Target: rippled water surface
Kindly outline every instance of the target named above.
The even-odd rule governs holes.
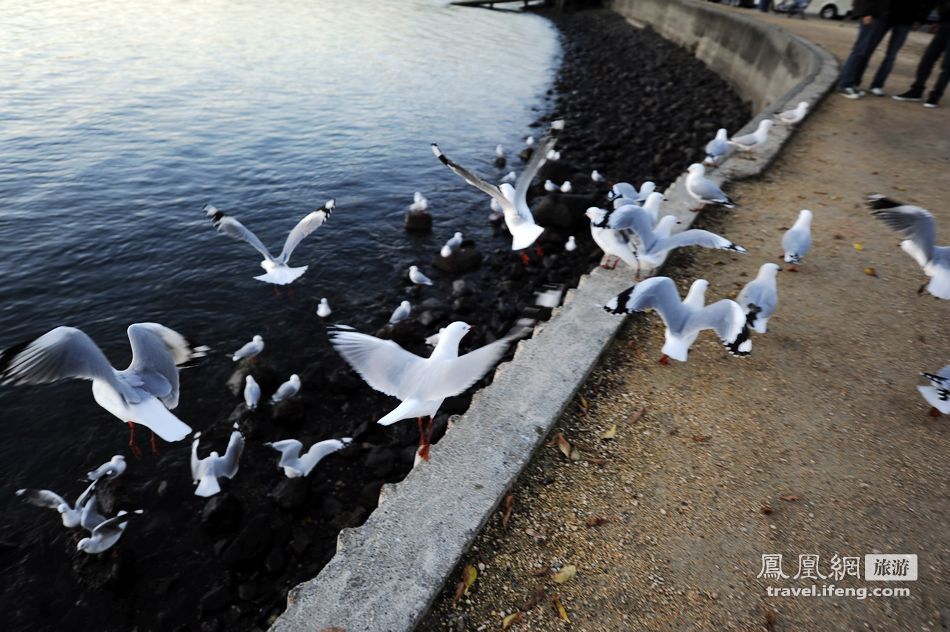
[[[488,240],[487,199],[446,171],[431,155],[428,142],[436,140],[454,157],[495,178],[501,174],[491,163],[496,142],[516,150],[542,105],[558,55],[556,32],[537,16],[461,9],[423,0],[80,2],[76,0],[4,1],[0,44],[0,348],[63,324],[81,327],[96,340],[116,366],[126,366],[129,354],[125,330],[130,322],[159,321],[223,352],[234,349],[258,332],[266,338],[270,357],[290,373],[323,332],[312,313],[320,296],[327,296],[339,321],[360,324],[367,301],[400,284],[404,270],[415,258],[427,269],[430,256],[456,229]],[[129,436],[122,425],[93,402],[88,383],[73,382],[39,387],[0,387],[0,509],[4,575],[19,582],[70,581],[61,528],[54,513],[16,503],[12,491],[19,487],[48,487],[75,495],[81,474],[123,449]],[[208,201],[239,218],[276,252],[294,222],[332,196],[338,200],[332,220],[299,247],[292,262],[311,267],[290,296],[275,300],[271,287],[254,280],[260,257],[250,247],[216,234],[200,209]],[[231,365],[221,356],[183,376],[182,417],[198,428],[236,403],[223,386]],[[410,238],[402,228],[403,214],[416,189],[428,195],[436,220],[432,236]],[[15,547],[27,541],[36,547],[28,560]],[[181,451],[183,467],[188,447],[183,443],[167,449]]]

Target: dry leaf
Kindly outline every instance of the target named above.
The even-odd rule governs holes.
[[[470,589],[475,582],[478,574],[476,568],[471,565],[466,565],[463,571],[464,590],[463,593],[467,597]]]
[[[864,250],[864,245],[858,242],[853,242],[853,246],[856,251],[860,252]]]
[[[588,410],[589,406],[589,402],[588,401],[582,394],[578,394],[579,405],[584,411]]]
[[[617,425],[615,424],[599,436],[603,440],[607,440],[614,439],[617,434]]]
[[[553,576],[553,580],[557,583],[561,584],[567,582],[576,575],[576,565],[568,565],[563,567],[560,571]]]
[[[454,607],[464,594],[466,588],[464,578],[458,582],[454,596],[452,602]]]
[[[694,442],[701,443],[706,442],[710,439],[710,435],[695,434],[691,436]]]
[[[569,459],[570,458],[573,461],[579,461],[583,459],[583,455],[581,453],[576,447],[572,447]]]
[[[569,441],[564,437],[562,433],[558,433],[557,438],[557,444],[559,448],[566,458],[571,458],[571,455],[573,447]]]
[[[628,423],[632,424],[638,422],[647,412],[647,408],[643,406],[640,410],[629,418]]]
[[[586,525],[589,527],[596,527],[601,525],[607,522],[609,518],[602,516],[591,516],[586,521]]]
[[[762,513],[767,515],[771,514],[773,510],[772,509],[769,505],[766,504],[762,505],[761,510]]]
[[[781,499],[786,501],[789,502],[793,502],[798,500],[798,496],[794,495],[785,495],[787,496],[782,496]]]
[[[523,620],[523,616],[521,612],[517,611],[503,618],[503,630],[505,630],[515,623],[521,622]]]
[[[570,621],[568,616],[566,610],[562,604],[558,596],[552,598],[552,602],[558,617],[562,620],[569,623]]]
[[[503,528],[507,529],[511,516],[514,507],[514,503],[515,499],[514,494],[509,493],[505,498],[504,503],[504,512],[502,518],[502,524]]]
[[[864,273],[869,276],[875,277],[879,277],[874,267],[867,267],[864,269]]]

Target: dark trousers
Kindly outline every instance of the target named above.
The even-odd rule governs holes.
[[[862,20],[859,24],[858,36],[842,69],[838,82],[838,89],[854,88],[859,84],[871,54],[874,49],[871,45],[876,36],[878,44],[883,37],[881,30],[886,25],[883,19],[874,19],[870,25],[866,25]]]
[[[897,24],[889,25],[891,33],[888,42],[885,57],[875,75],[870,86],[872,88],[883,88],[888,76],[892,70],[899,51],[903,46],[907,38],[910,31],[910,25]],[[871,51],[875,50],[881,39],[876,42],[872,42]],[[883,31],[879,37],[884,38]],[[860,85],[860,79],[861,75],[859,75],[858,84]]]
[[[930,96],[931,100],[936,101],[940,100],[950,80],[950,24],[942,23],[938,28],[920,61],[917,68],[915,81],[911,89],[922,94],[924,90],[929,77],[937,60],[943,55],[941,70]]]
[[[763,12],[769,12],[770,0],[758,0],[758,9]]]

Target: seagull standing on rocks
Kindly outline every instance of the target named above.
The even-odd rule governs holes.
[[[606,181],[606,178],[596,169],[591,172],[590,177],[592,182],[597,183],[602,183]]]
[[[921,374],[931,382],[931,386],[917,386],[919,391],[925,399],[932,407],[930,412],[931,416],[938,416],[941,414],[950,414],[950,364],[935,374],[927,373]]]
[[[777,114],[776,117],[779,122],[788,125],[793,125],[802,121],[808,112],[809,105],[807,101],[802,101],[793,109],[787,110]]]
[[[660,363],[668,365],[668,358],[686,362],[689,349],[701,331],[707,329],[714,330],[732,355],[741,356],[750,355],[752,346],[744,310],[735,301],[724,299],[705,306],[705,293],[709,283],[702,279],[694,281],[685,299],[681,301],[679,293],[673,280],[667,277],[653,277],[632,286],[608,302],[604,309],[613,314],[626,314],[653,309],[659,314],[666,326],[665,339]]]
[[[329,317],[333,313],[328,302],[327,298],[321,298],[316,311],[317,315],[321,318],[325,318]]]
[[[220,456],[216,451],[212,451],[209,456],[202,459],[198,459],[198,449],[201,433],[195,433],[192,445],[190,466],[193,481],[197,485],[194,494],[201,497],[209,497],[215,495],[221,491],[218,479],[222,477],[233,479],[238,470],[239,461],[244,449],[244,438],[238,429],[237,423],[230,436],[224,456]]]
[[[794,225],[783,235],[782,244],[784,255],[784,262],[793,264],[787,269],[791,272],[797,272],[797,266],[809,251],[811,247],[811,230],[812,212],[806,209],[802,209]]]
[[[275,258],[257,236],[236,219],[227,215],[213,206],[205,207],[206,214],[210,216],[216,229],[234,239],[247,242],[265,257],[260,265],[266,273],[253,278],[257,280],[277,285],[289,285],[305,273],[308,266],[292,268],[288,265],[289,259],[296,248],[303,240],[326,222],[335,206],[335,200],[330,199],[323,207],[307,215],[291,230],[286,239],[281,253]]]
[[[495,165],[500,168],[504,167],[506,163],[506,157],[504,149],[501,144],[497,144],[495,150]]]
[[[29,503],[39,507],[54,509],[61,515],[62,524],[67,528],[73,529],[80,526],[82,510],[92,496],[98,481],[94,480],[78,497],[74,506],[70,505],[65,499],[50,490],[30,489],[20,489],[15,492],[17,496]]]
[[[765,263],[760,268],[756,278],[744,286],[735,300],[745,311],[747,319],[747,324],[755,333],[763,334],[767,332],[767,323],[776,310],[778,302],[777,296],[776,275],[781,269],[776,263]]]
[[[179,366],[206,354],[207,347],[194,347],[180,334],[157,323],[136,323],[128,326],[127,333],[132,351],[132,361],[124,371],[116,371],[93,340],[81,330],[70,327],[58,327],[34,340],[20,343],[0,352],[0,384],[43,384],[70,378],[91,380],[94,399],[102,407],[128,425],[130,430],[130,449],[138,456],[140,452],[134,441],[134,424],[140,424],[152,431],[152,450],[157,453],[156,435],[169,442],[179,441],[187,436],[192,429],[170,412],[179,404]]]
[[[559,189],[561,193],[567,194],[572,192],[573,188],[571,183],[569,180],[563,182]]]
[[[245,378],[245,385],[243,393],[245,404],[248,410],[256,410],[261,396],[261,388],[252,375],[247,375]]]
[[[245,359],[252,360],[263,351],[265,345],[262,336],[258,335],[254,335],[252,340],[245,344],[232,354],[232,361],[237,362]]]
[[[543,187],[546,192],[555,192],[560,190],[559,186],[550,180],[546,180],[543,184]]]
[[[701,164],[695,163],[689,166],[685,186],[689,195],[701,203],[700,210],[707,204],[716,204],[724,206],[728,208],[733,208],[735,204],[720,188],[716,183],[705,177],[705,167]]]
[[[430,286],[433,285],[433,281],[420,271],[417,266],[413,265],[409,267],[409,278],[412,283],[416,285],[426,285]]]
[[[722,158],[728,153],[730,147],[726,128],[720,128],[717,132],[715,138],[708,142],[705,148],[706,156],[704,163],[711,166],[717,165]]]
[[[421,192],[414,192],[414,199],[413,203],[409,207],[409,211],[414,213],[418,213],[426,211],[428,207],[428,201]]]
[[[571,252],[575,251],[577,247],[576,244],[575,238],[572,234],[569,238],[565,245],[565,249],[567,252]]]
[[[447,326],[440,334],[437,343],[429,358],[423,358],[407,351],[394,342],[373,337],[342,326],[334,328],[330,334],[330,342],[351,367],[374,389],[402,400],[401,404],[377,422],[382,425],[389,425],[403,419],[417,417],[420,436],[420,457],[427,461],[432,428],[432,420],[445,398],[461,394],[484,376],[501,359],[511,342],[511,338],[504,338],[461,356],[457,352],[461,339],[473,328],[464,322],[456,321]],[[423,432],[422,417],[429,417],[428,434]]]
[[[408,318],[411,312],[411,306],[409,300],[403,300],[397,308],[393,312],[387,324],[394,325]]]
[[[448,240],[442,248],[440,253],[443,258],[449,257],[456,250],[461,247],[463,240],[463,234],[460,232],[455,232],[453,237]]]
[[[125,472],[127,465],[124,455],[114,455],[111,459],[94,470],[88,472],[85,479],[89,481],[108,480],[116,478]]]
[[[298,393],[301,387],[301,380],[297,374],[292,374],[289,379],[289,380],[281,384],[271,398],[271,403],[276,404],[293,397]]]
[[[919,289],[917,293],[922,293],[925,289],[934,296],[941,299],[950,299],[950,246],[937,246],[935,221],[931,213],[920,207],[909,205],[877,194],[868,197],[868,204],[872,209],[872,214],[896,231],[900,232],[906,239],[901,242],[900,247],[920,265],[930,281]]]
[[[774,123],[771,119],[763,119],[758,125],[754,133],[748,134],[732,138],[729,143],[741,151],[747,152],[759,148],[766,143],[770,130]]]
[[[306,453],[302,454],[303,446],[300,441],[292,439],[266,443],[264,445],[279,451],[281,455],[278,465],[278,469],[282,469],[287,478],[307,477],[319,462],[327,456],[343,449],[352,444],[352,438],[348,438],[324,440],[313,444]]]

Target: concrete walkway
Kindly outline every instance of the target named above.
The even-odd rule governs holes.
[[[777,261],[781,235],[803,207],[815,211],[815,248],[797,274],[779,274],[780,309],[747,360],[728,357],[714,337],[703,333],[686,364],[658,365],[663,331],[656,316],[634,317],[556,429],[581,450],[571,461],[555,446],[540,451],[515,487],[507,528],[496,515],[463,562],[482,569],[469,595],[453,606],[454,586],[450,585],[420,629],[500,629],[505,614],[524,613],[512,630],[563,630],[551,602],[557,596],[576,630],[942,630],[950,628],[950,539],[946,525],[950,509],[950,418],[932,419],[916,388],[919,371],[939,369],[950,361],[950,304],[915,293],[925,278],[917,265],[896,246],[901,238],[866,213],[862,196],[876,191],[929,208],[937,218],[939,243],[950,243],[950,103],[937,111],[872,96],[853,102],[832,94],[803,127],[766,177],[731,187],[741,207],[699,219],[701,226],[723,233],[750,250],[744,259],[701,251],[672,262],[668,272],[685,287],[697,277],[709,279],[708,301],[735,294],[765,260]],[[919,557],[919,581],[902,583],[869,582],[853,577],[823,580],[795,579],[801,555],[818,554],[819,573],[828,574],[833,556],[861,557],[875,553],[916,553]],[[854,24],[767,17],[843,57],[854,38]],[[766,587],[799,588],[827,583],[846,588],[909,587],[907,597],[769,597]],[[905,91],[928,36],[914,33],[887,84],[889,92]],[[763,554],[782,554],[786,580],[759,580]],[[549,570],[576,565],[576,577],[557,584]],[[870,63],[868,78],[875,72],[879,55]],[[616,437],[600,438],[616,424]]]

